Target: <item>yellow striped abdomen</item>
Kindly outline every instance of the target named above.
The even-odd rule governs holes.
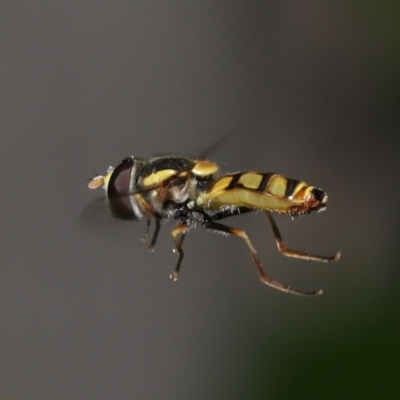
[[[287,214],[295,215],[307,213],[314,210],[318,211],[324,208],[327,200],[327,195],[320,189],[308,185],[304,182],[292,179],[288,179],[280,175],[271,173],[249,172],[239,172],[237,173],[225,175],[215,180],[206,192],[200,194],[197,199],[196,205],[213,210],[217,210],[226,207],[245,207],[253,209],[274,211]]]

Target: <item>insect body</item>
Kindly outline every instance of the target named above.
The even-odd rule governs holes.
[[[146,239],[150,228],[151,218],[155,219],[156,227],[149,248],[154,249],[162,220],[173,220],[179,223],[171,232],[179,258],[171,278],[177,280],[183,256],[182,244],[188,230],[196,225],[200,225],[215,232],[229,234],[242,238],[248,246],[262,282],[285,292],[301,295],[322,295],[322,290],[309,293],[298,290],[269,278],[265,273],[256,251],[246,233],[242,230],[226,226],[218,221],[231,216],[253,211],[262,211],[266,213],[273,230],[279,251],[286,256],[322,262],[335,261],[340,258],[340,252],[330,257],[317,256],[302,252],[288,249],[284,246],[280,232],[272,216],[271,211],[295,216],[325,209],[328,195],[323,191],[298,180],[288,179],[278,174],[254,172],[239,172],[216,177],[219,168],[215,163],[205,160],[197,160],[176,156],[161,156],[147,160],[130,157],[124,159],[115,169],[110,167],[105,176],[97,176],[89,184],[89,188],[94,189],[101,186],[105,189],[109,206],[112,212],[123,218],[147,219]]]

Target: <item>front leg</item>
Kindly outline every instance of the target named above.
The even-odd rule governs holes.
[[[148,245],[148,250],[152,251],[153,252],[154,251],[158,236],[161,227],[160,220],[157,218],[155,218],[156,227],[155,228],[151,242],[149,246]],[[147,218],[146,232],[144,236],[142,237],[142,241],[146,243],[147,239],[150,229],[151,223],[151,218]]]

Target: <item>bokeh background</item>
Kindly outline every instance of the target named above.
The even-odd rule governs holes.
[[[24,1],[0,1],[0,166],[1,170],[0,251],[0,399],[293,399],[398,398],[400,387],[399,203],[400,3],[392,1],[305,1],[301,2],[203,1]],[[266,217],[262,214],[235,217],[226,223],[247,230],[270,276],[304,290],[324,289],[324,296],[309,299],[284,294],[261,284],[245,244],[236,238],[216,235],[200,229],[189,232],[184,248],[186,253],[179,282],[173,283],[168,277],[176,262],[170,234],[173,224],[164,224],[155,253],[148,252],[140,239],[146,229],[144,222],[123,222],[110,218],[99,193],[87,190],[87,180],[129,154],[145,157],[155,153],[201,154],[205,151],[225,171],[250,170],[273,171],[322,187],[330,196],[327,212],[298,219],[276,216],[288,247],[329,255],[342,250],[342,260],[328,265],[284,258],[278,253]]]

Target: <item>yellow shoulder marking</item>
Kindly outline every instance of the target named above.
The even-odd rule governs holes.
[[[192,173],[197,176],[202,177],[209,176],[215,174],[218,170],[218,165],[210,161],[204,160],[199,160],[194,166],[192,169]]]
[[[151,186],[155,185],[160,184],[165,180],[177,174],[177,171],[173,169],[164,169],[166,170],[161,170],[151,174],[144,178],[142,184],[145,186]]]

